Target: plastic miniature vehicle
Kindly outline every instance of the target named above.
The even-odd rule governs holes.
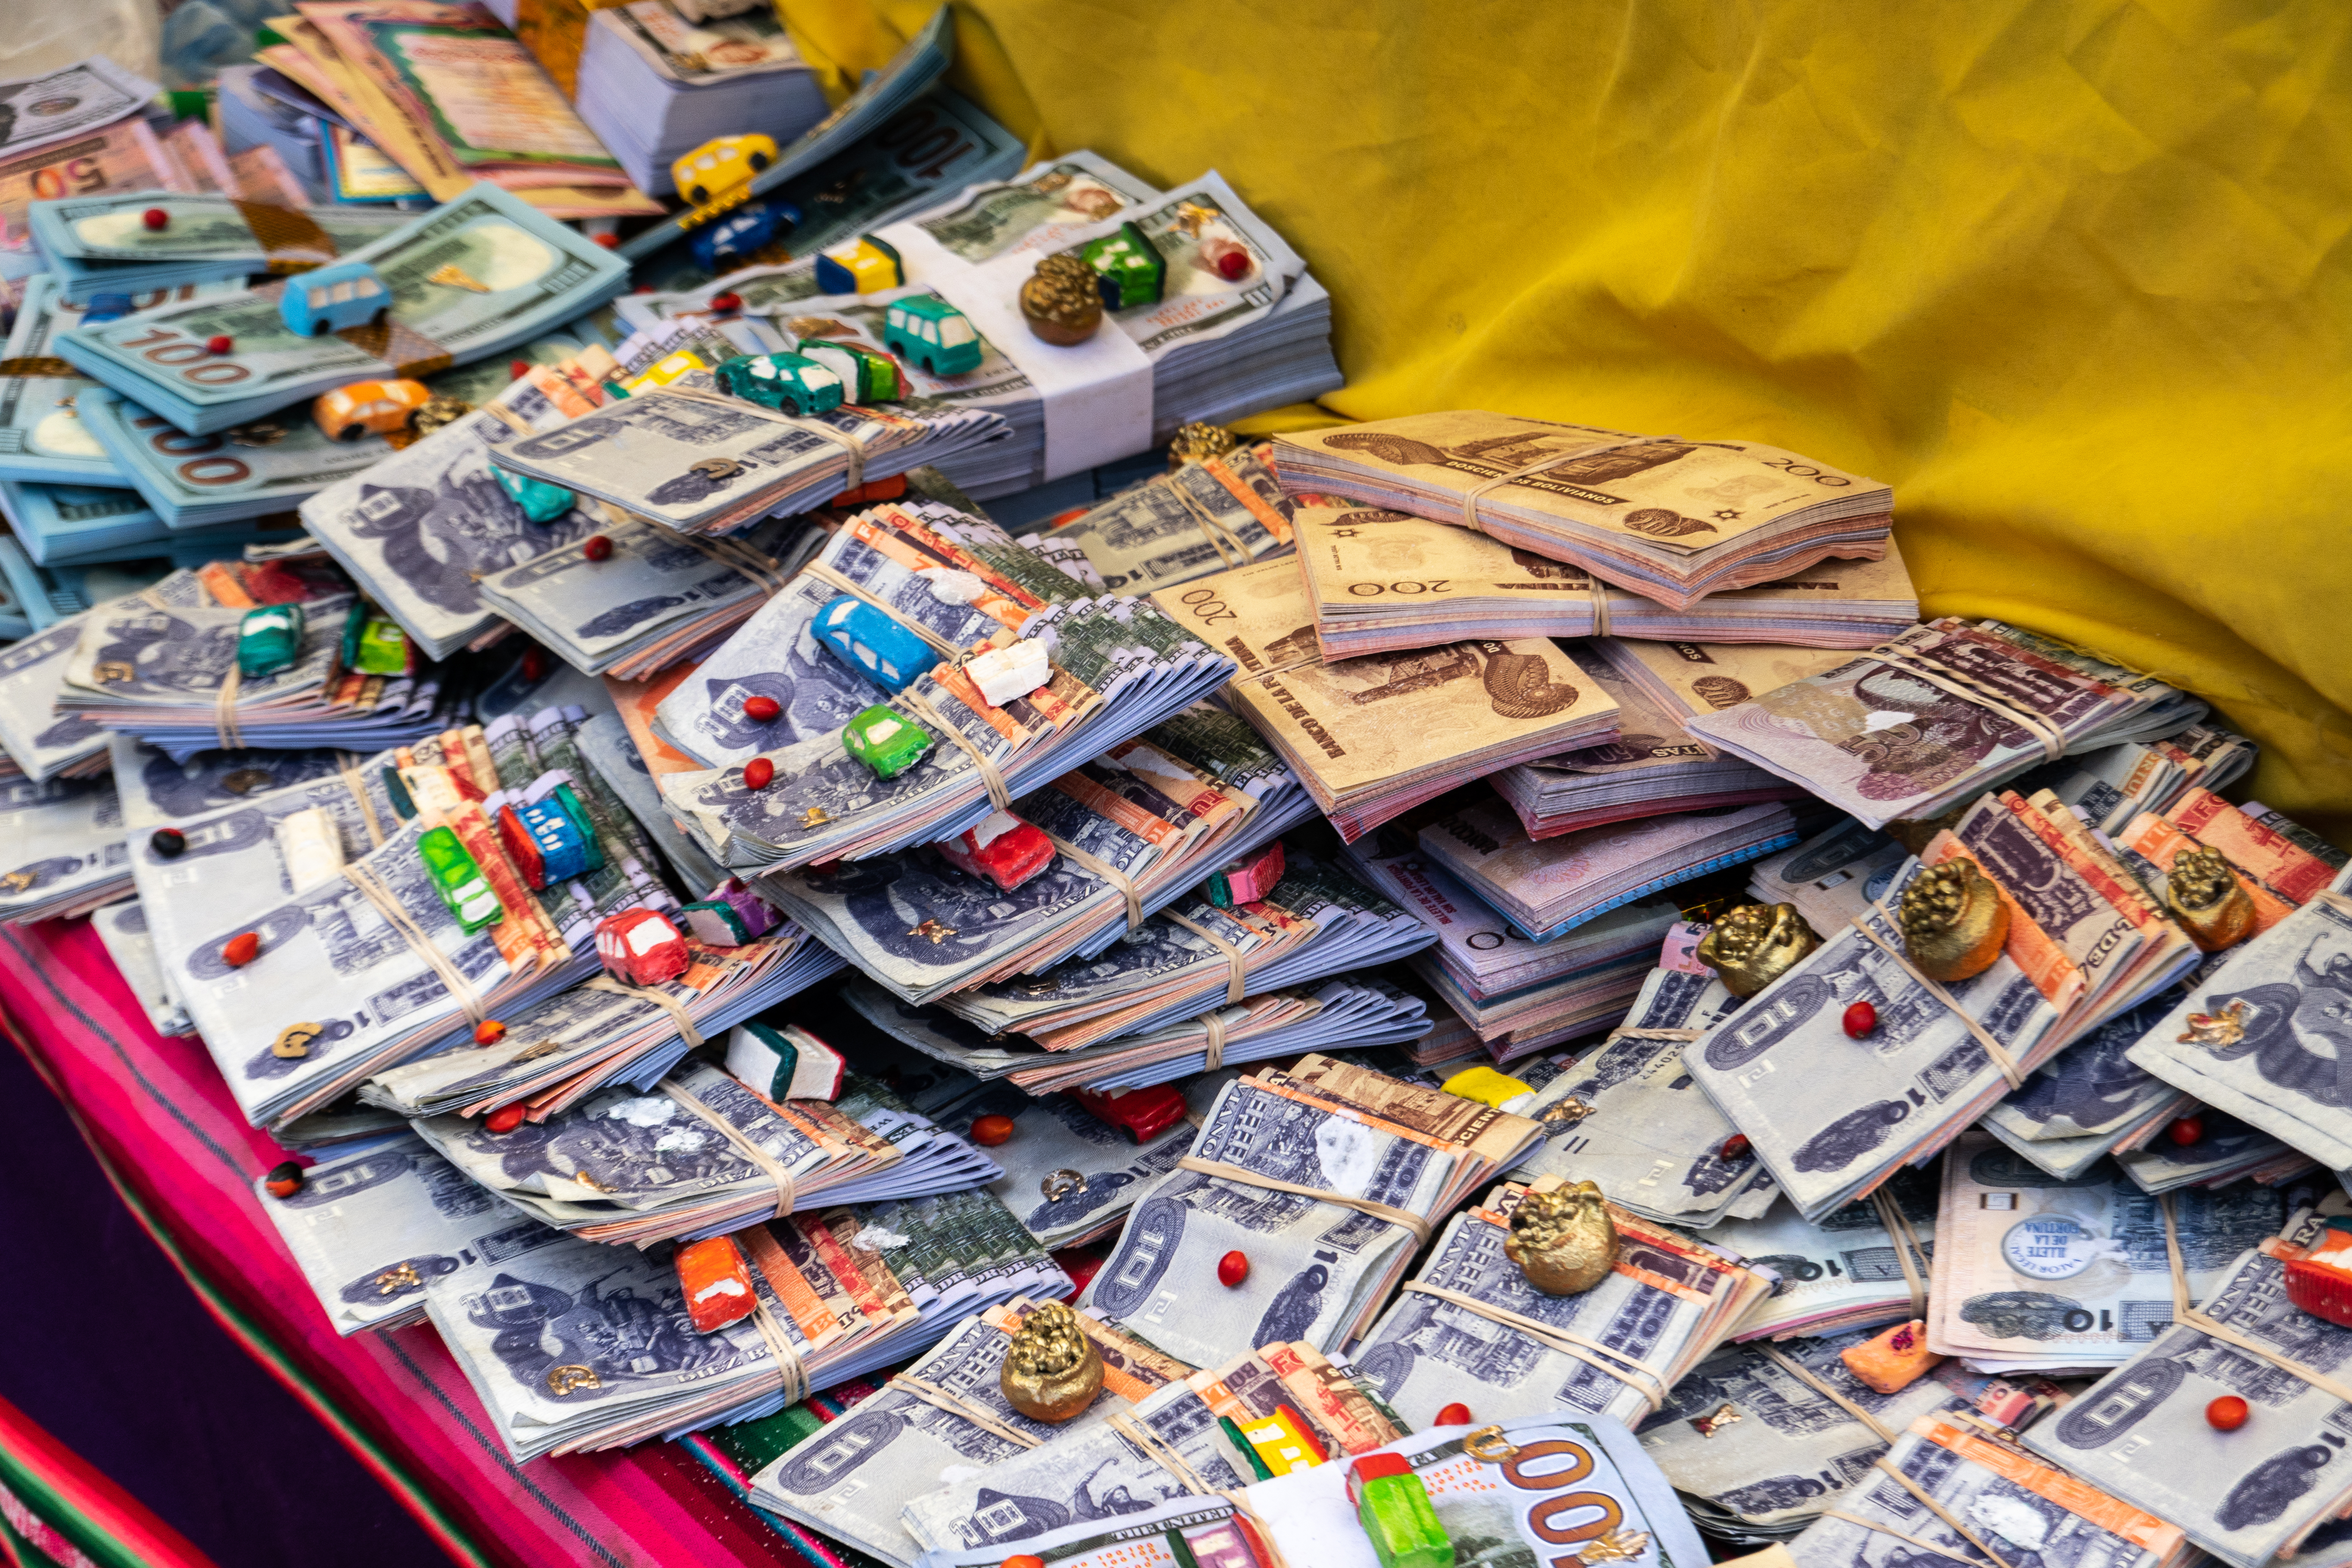
[[[1080,1088],[1071,1091],[1074,1098],[1093,1115],[1111,1126],[1123,1130],[1138,1144],[1145,1143],[1185,1119],[1188,1107],[1181,1090],[1172,1084],[1160,1084],[1117,1093]]]
[[[803,343],[797,353],[837,374],[845,388],[845,400],[863,405],[901,399],[908,393],[900,364],[888,355],[859,344],[813,341]]]
[[[1207,895],[1213,906],[1223,909],[1264,899],[1279,882],[1286,867],[1283,845],[1277,839],[1249,855],[1229,861],[1208,879]]]
[[[550,523],[571,510],[576,503],[575,493],[565,488],[491,464],[490,472],[501,489],[520,507],[528,520],[536,523]]]
[[[673,383],[691,372],[710,368],[700,356],[690,351],[680,351],[666,357],[635,375],[616,384],[624,395],[630,395]]]
[[[367,262],[349,261],[331,264],[289,279],[279,300],[280,320],[296,335],[308,337],[371,324],[388,310],[393,296],[374,268]]]
[[[443,900],[463,932],[470,935],[503,919],[503,908],[475,861],[452,829],[444,826],[428,829],[417,840],[417,852]]]
[[[329,438],[341,441],[357,440],[370,434],[384,435],[406,429],[415,412],[432,399],[430,391],[414,379],[354,382],[331,390],[315,400],[312,412],[315,423]]]
[[[820,252],[815,261],[815,279],[820,294],[862,294],[898,287],[906,280],[903,265],[896,247],[868,233]]]
[[[964,672],[971,680],[983,699],[995,707],[1022,697],[1046,684],[1051,676],[1050,657],[1042,639],[1024,638],[974,657],[965,666]]]
[[[1049,837],[1034,825],[1006,812],[992,812],[976,827],[934,844],[941,857],[963,871],[987,879],[1003,891],[1011,892],[1048,868],[1057,853]]]
[[[134,297],[128,292],[101,291],[94,293],[85,307],[81,318],[81,324],[86,326],[99,324],[121,319],[132,313],[135,308]]]
[[[714,138],[673,163],[671,172],[677,193],[697,208],[709,207],[745,189],[755,176],[773,163],[778,153],[774,139],[762,133]]]
[[[1528,1083],[1483,1064],[1461,1070],[1447,1078],[1440,1086],[1443,1092],[1486,1104],[1499,1109],[1510,1101],[1533,1093],[1535,1089]]]
[[[1139,225],[1128,221],[1116,232],[1085,244],[1079,254],[1097,271],[1105,310],[1113,310],[1159,302],[1163,298],[1167,268],[1165,259]]]
[[[502,806],[496,818],[502,842],[527,884],[535,890],[602,868],[604,859],[584,806],[568,784],[560,784],[542,800]]]
[[[675,925],[659,911],[640,908],[622,911],[601,921],[596,928],[596,950],[605,970],[625,984],[643,986],[655,985],[685,973],[690,961],[687,942]]]
[[[1433,1507],[1424,1484],[1407,1458],[1394,1453],[1368,1453],[1349,1461],[1345,1489],[1381,1568],[1451,1568],[1455,1556],[1454,1544]]]
[[[773,929],[781,918],[773,909],[748,889],[740,879],[730,878],[715,889],[709,899],[682,906],[679,916],[691,932],[707,946],[730,948],[742,945]]]
[[[347,614],[339,662],[343,669],[365,674],[392,676],[413,673],[415,662],[415,650],[400,625],[362,603]]]
[[[730,1035],[724,1064],[728,1073],[770,1100],[811,1099],[831,1101],[839,1098],[846,1068],[844,1056],[814,1035],[796,1026],[750,1022],[737,1027]]]
[[[921,296],[892,302],[886,310],[884,347],[905,362],[920,365],[929,375],[945,377],[967,373],[979,367],[983,356],[979,335],[970,320],[958,309],[936,296]]]
[[[841,594],[822,605],[811,624],[812,632],[822,644],[853,669],[896,695],[920,675],[938,666],[940,658],[927,641],[878,609],[852,595]]]
[[[760,1305],[741,1249],[730,1236],[719,1236],[679,1246],[673,1258],[690,1321],[698,1334],[711,1334],[750,1316]]]
[[[714,273],[749,258],[772,242],[780,234],[799,226],[801,210],[788,203],[751,201],[693,236],[689,250],[699,266]]]
[[[915,765],[931,750],[935,742],[928,731],[884,705],[875,705],[854,716],[841,731],[845,748],[883,779],[894,777]]]
[[[247,612],[240,621],[237,642],[237,665],[240,675],[247,679],[263,677],[291,668],[300,656],[305,623],[304,614],[299,604],[259,606]]]
[[[844,378],[814,359],[793,353],[784,352],[744,356],[723,363],[715,374],[720,392],[801,417],[825,412],[844,402]]]

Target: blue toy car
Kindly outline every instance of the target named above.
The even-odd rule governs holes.
[[[799,208],[788,203],[752,202],[695,234],[689,247],[698,265],[716,274],[726,266],[748,259],[783,233],[796,227],[803,217]]]
[[[305,337],[371,324],[389,310],[392,294],[372,264],[351,261],[332,264],[289,279],[280,300],[280,318],[290,331]]]
[[[817,639],[856,672],[897,695],[916,679],[941,662],[940,656],[924,639],[881,611],[853,595],[843,593],[821,606],[811,626]]]
[[[84,310],[81,320],[82,325],[94,325],[121,319],[131,313],[134,309],[133,296],[128,292],[102,291],[92,295]]]

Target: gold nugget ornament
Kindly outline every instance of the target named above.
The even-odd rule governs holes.
[[[1172,472],[1191,462],[1204,462],[1228,455],[1240,445],[1238,438],[1226,428],[1211,423],[1195,421],[1181,426],[1171,440],[1168,466]]]
[[[1045,342],[1070,347],[1089,339],[1102,323],[1103,306],[1096,272],[1086,261],[1074,255],[1054,255],[1040,259],[1032,277],[1022,285],[1018,297],[1021,311],[1032,332]]]
[[[1695,952],[1698,960],[1711,968],[1732,995],[1744,998],[1757,994],[1821,946],[1822,939],[1792,903],[1742,905],[1728,911],[1711,927]]]
[[[1991,966],[2002,952],[2011,921],[2008,908],[1997,887],[1968,858],[1957,858],[1922,871],[1904,890],[1897,917],[1907,955],[1919,973],[1942,984],[1969,979]]]
[[[1577,1295],[1590,1289],[1608,1276],[1618,1257],[1619,1240],[1601,1188],[1590,1180],[1548,1189],[1540,1184],[1527,1193],[1511,1215],[1505,1252],[1536,1290],[1550,1296]]]
[[[2185,849],[2176,857],[2168,877],[2166,906],[2200,951],[2212,953],[2233,946],[2252,933],[2256,918],[2252,900],[2225,857],[2213,848]]]
[[[1000,1388],[1010,1405],[1024,1415],[1045,1423],[1066,1423],[1084,1411],[1103,1387],[1105,1368],[1098,1350],[1082,1331],[1076,1312],[1063,1303],[1050,1302],[1032,1309],[1013,1338],[1001,1369]]]

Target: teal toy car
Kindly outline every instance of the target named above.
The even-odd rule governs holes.
[[[844,402],[844,378],[813,359],[799,353],[787,352],[740,357],[721,363],[714,374],[721,393],[798,416],[824,413]]]
[[[1163,298],[1167,268],[1165,259],[1138,224],[1127,222],[1114,234],[1106,235],[1081,247],[1080,255],[1096,271],[1105,310],[1113,310],[1156,303]]]
[[[332,264],[288,279],[278,305],[282,322],[296,335],[306,337],[372,324],[388,311],[393,296],[374,268],[366,262],[352,261]]]
[[[418,837],[416,850],[444,902],[464,932],[470,935],[503,919],[503,907],[474,859],[451,828],[441,826],[429,829]]]
[[[884,347],[908,363],[919,364],[929,374],[940,378],[964,374],[979,368],[983,355],[979,333],[962,311],[936,296],[918,296],[893,302],[886,309]]]
[[[908,394],[903,374],[898,363],[888,355],[860,344],[814,341],[803,342],[797,352],[838,374],[847,391],[847,400],[860,405],[899,400]]]
[[[509,470],[493,463],[490,471],[501,489],[520,507],[528,520],[536,523],[551,522],[572,510],[577,501],[573,491],[551,483]]]
[[[299,604],[259,606],[247,612],[239,623],[237,644],[237,668],[243,679],[268,676],[291,668],[300,656],[305,623],[304,612]]]

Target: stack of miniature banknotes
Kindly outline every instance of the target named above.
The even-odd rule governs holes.
[[[437,1391],[517,1461],[740,1428],[738,1489],[773,1518],[901,1566],[1396,1568],[1704,1561],[1704,1542],[1776,1543],[1802,1568],[2350,1563],[2351,1328],[2352,858],[2246,788],[2259,748],[2195,694],[2016,622],[1922,616],[1882,481],[1730,429],[1685,437],[1475,409],[1247,421],[1338,387],[1328,296],[1232,167],[1163,189],[1085,151],[1021,168],[1018,141],[948,89],[944,19],[814,129],[808,74],[774,23],[721,0],[646,0],[596,16],[580,81],[644,85],[625,152],[434,163],[472,132],[352,62],[525,49],[467,8],[337,4],[288,16],[233,95],[364,120],[421,195],[397,210],[304,185],[273,152],[147,126],[141,84],[95,66],[0,89],[0,159],[99,138],[108,178],[0,230],[16,313],[0,374],[1,626],[0,913],[31,951],[86,915],[142,1017],[216,1066],[240,1114],[286,1152],[253,1195],[337,1333],[430,1328],[448,1349]],[[663,216],[626,184],[762,80],[791,87],[743,205]],[[388,287],[387,317],[310,335],[287,324],[310,270],[358,261]],[[1019,1390],[1051,1353],[1100,1370],[1099,1390],[1050,1420]],[[415,381],[425,416],[334,421],[368,384]],[[926,362],[906,323],[962,316],[978,358]],[[1975,920],[1963,963],[1933,947],[1951,909]]]

